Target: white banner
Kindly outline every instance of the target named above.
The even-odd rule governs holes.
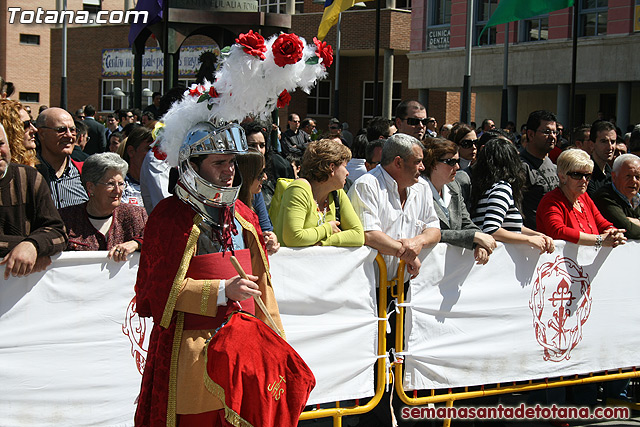
[[[468,252],[462,255],[462,249],[443,245],[422,253],[422,267],[419,277],[412,281],[406,317],[406,349],[404,386],[406,390],[442,388],[498,383],[586,373],[638,365],[640,361],[637,328],[640,291],[635,265],[640,256],[640,243],[632,241],[616,249],[587,247],[556,241],[556,252],[542,255],[524,245],[499,245],[487,265],[477,266]]]
[[[283,248],[270,259],[274,287],[288,341],[304,359],[314,373],[317,383],[309,399],[310,404],[374,396],[374,365],[377,359],[377,331],[378,327],[375,288],[376,279],[373,263],[377,253],[366,246],[357,249],[328,247],[312,247],[303,249]]]
[[[137,272],[138,254],[125,264],[108,261],[105,252],[65,252],[45,272],[18,279],[11,278],[0,285],[0,425],[5,426],[131,426],[152,323],[149,319],[140,319],[133,311],[134,284]],[[376,359],[377,328],[373,263],[375,253],[368,248],[346,249],[328,248],[284,249],[270,259],[274,283],[288,341],[298,351],[313,370],[317,382],[309,403],[373,396],[374,383],[372,367]]]
[[[118,263],[107,261],[106,252],[68,252],[62,254],[47,271],[19,279],[14,278],[0,282],[0,425],[7,426],[132,426],[135,402],[140,389],[141,376],[134,356],[140,345],[134,345],[126,334],[139,337],[146,335],[134,319],[125,318],[133,314],[129,305],[134,295],[133,286],[137,272],[137,254],[132,262]],[[148,322],[147,336],[152,328]]]

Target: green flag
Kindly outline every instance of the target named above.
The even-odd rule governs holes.
[[[483,29],[478,37],[478,40],[488,27],[529,18],[554,11],[570,7],[574,5],[574,0],[501,0],[496,9]]]

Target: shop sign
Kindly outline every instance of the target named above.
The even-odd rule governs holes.
[[[428,49],[448,49],[450,44],[450,28],[448,27],[444,28],[440,27],[441,28],[429,28],[427,33]]]
[[[258,0],[176,0],[171,2],[171,7],[173,8],[196,9],[202,11],[231,12],[258,12]]]
[[[121,49],[103,49],[102,54],[102,77],[124,77],[131,78],[133,69],[134,58],[131,49],[123,48]],[[179,77],[195,77],[200,67],[200,62],[199,58],[202,53],[206,51],[210,51],[217,55],[221,54],[218,44],[204,46],[185,46],[180,49],[179,66]],[[164,56],[160,48],[155,47],[145,49],[142,60],[143,69],[142,73],[144,77],[157,77],[163,75],[164,63]]]

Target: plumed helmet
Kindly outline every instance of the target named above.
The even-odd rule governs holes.
[[[179,152],[179,177],[175,192],[177,196],[202,214],[206,222],[216,224],[217,216],[211,208],[232,207],[236,200],[242,183],[240,174],[236,173],[231,187],[222,187],[208,181],[199,175],[194,169],[191,161],[195,157],[213,154],[243,154],[248,148],[244,131],[238,124],[226,124],[220,127],[216,127],[210,122],[200,122],[191,128],[187,133]]]

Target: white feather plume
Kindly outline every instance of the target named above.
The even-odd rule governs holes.
[[[243,48],[238,44],[233,45],[228,53],[221,56],[213,85],[219,97],[207,97],[212,86],[212,82],[206,82],[202,85],[194,85],[186,91],[182,99],[174,104],[161,120],[165,123],[164,131],[158,138],[161,150],[167,154],[167,162],[172,166],[178,166],[178,153],[188,131],[197,123],[202,121],[221,122],[241,121],[249,115],[266,120],[272,110],[276,108],[279,95],[285,90],[292,93],[297,87],[308,93],[318,80],[326,77],[327,73],[321,59],[314,63],[307,64],[308,60],[316,57],[316,44],[307,44],[303,38],[299,38],[303,44],[303,54],[301,59],[295,63],[280,67],[275,63],[272,47],[278,36],[274,35],[265,41],[266,49],[264,60],[244,52]],[[205,94],[202,102],[198,102],[201,94]]]

